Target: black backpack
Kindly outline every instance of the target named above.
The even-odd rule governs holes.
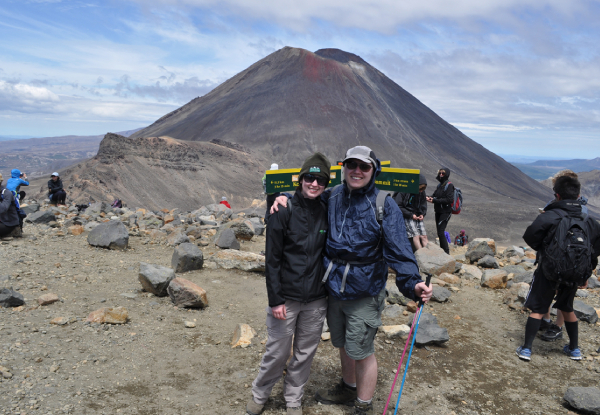
[[[592,246],[589,237],[590,233],[586,215],[576,216],[570,216],[562,210],[554,210],[561,217],[559,223],[550,231],[549,236],[544,242],[541,265],[544,276],[549,280],[555,282],[557,286],[564,286],[571,287],[584,285],[592,273]]]

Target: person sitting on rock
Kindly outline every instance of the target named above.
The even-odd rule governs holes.
[[[63,188],[63,184],[58,172],[53,172],[49,181],[48,180],[49,198],[51,203],[57,205],[65,205],[66,193]]]
[[[24,200],[26,193],[20,190],[20,186],[29,186],[29,182],[27,181],[27,177],[26,173],[22,172],[18,169],[12,169],[11,172],[11,178],[7,180],[6,187],[7,189],[12,191],[16,193],[18,198],[21,202]]]
[[[247,414],[257,415],[262,412],[274,386],[286,371],[283,390],[288,414],[302,415],[301,403],[305,385],[309,377],[311,365],[321,338],[322,329],[327,310],[327,289],[321,281],[324,274],[322,252],[326,243],[328,225],[327,216],[327,207],[320,197],[330,181],[330,162],[322,153],[315,153],[304,161],[299,177],[299,185],[288,207],[273,213],[268,220],[266,244],[265,274],[269,305],[267,312],[268,341],[258,374],[252,385],[252,395],[246,407]],[[290,360],[290,351],[293,345],[293,352]]]
[[[224,195],[221,199],[220,204],[224,205],[225,206],[230,209],[231,209],[231,207],[225,196]]]
[[[403,193],[396,192],[392,195],[401,211],[404,218],[407,236],[412,243],[414,251],[427,246],[428,241],[424,224],[424,218],[427,213],[427,203],[425,191],[427,187],[427,181],[424,175],[420,173],[419,178],[419,194]]]
[[[454,245],[459,246],[464,246],[468,245],[468,237],[465,232],[465,230],[461,230],[459,234],[459,235],[456,236],[454,241]]]

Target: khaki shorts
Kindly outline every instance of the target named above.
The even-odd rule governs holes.
[[[366,358],[374,353],[374,340],[378,327],[382,325],[381,318],[381,314],[385,305],[386,291],[384,288],[378,296],[361,298],[356,300],[337,300],[333,296],[329,296],[329,302],[327,314],[327,318],[333,346],[337,348],[344,347],[347,355],[354,360],[361,360]]]

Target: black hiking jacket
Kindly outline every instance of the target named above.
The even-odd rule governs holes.
[[[48,184],[49,194],[53,194],[61,190],[63,190],[63,184],[61,179],[59,178],[56,182],[51,179],[48,182]]]
[[[427,213],[427,206],[426,195],[425,191],[416,194],[406,193],[394,193],[393,198],[398,205],[405,219],[412,219],[413,214],[417,216],[423,215],[424,217]]]
[[[14,201],[14,197],[12,192],[8,190],[2,192],[5,188],[2,186],[0,186],[0,223],[8,227],[16,226],[20,224],[19,218],[16,206]]]
[[[328,226],[327,217],[327,208],[321,198],[313,199],[306,199],[297,190],[292,199],[287,202],[292,204],[291,209],[280,207],[278,212],[271,215],[268,221],[266,240],[266,283],[268,295],[269,306],[273,307],[284,304],[286,300],[297,301],[307,303],[323,298],[327,296],[326,286],[320,282],[324,274],[322,252],[326,242]]]
[[[562,210],[570,216],[581,216],[581,203],[577,200],[562,200],[550,204],[545,208],[545,212],[540,214],[526,230],[523,236],[524,241],[533,249],[538,252],[537,261],[541,260],[540,256],[543,250],[544,243],[549,236],[549,232],[560,222],[561,216],[555,210]],[[600,253],[600,224],[595,220],[588,216],[586,221],[588,225],[590,242],[593,248],[592,259],[592,265],[595,270],[598,263],[598,256]],[[541,272],[541,266],[536,269]]]
[[[452,204],[454,200],[454,185],[447,179],[442,183],[438,184],[438,185],[432,196],[434,205],[434,211],[437,213],[452,213]],[[447,183],[449,185],[445,188]]]

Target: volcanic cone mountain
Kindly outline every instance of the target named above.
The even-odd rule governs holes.
[[[429,180],[428,195],[433,192],[435,173],[441,165],[452,169],[451,181],[463,190],[465,201],[463,213],[450,222],[449,231],[456,234],[460,228],[466,228],[470,236],[488,236],[503,240],[519,240],[525,225],[535,217],[537,210],[551,196],[546,188],[463,134],[359,56],[336,49],[323,49],[313,53],[302,49],[286,47],[271,54],[222,84],[206,95],[195,99],[127,138],[107,137],[100,147],[99,155],[87,163],[100,163],[103,159],[115,173],[102,179],[110,196],[117,196],[113,190],[123,191],[118,197],[126,201],[155,201],[160,194],[161,206],[186,208],[217,201],[221,193],[230,196],[236,206],[248,205],[253,198],[260,197],[262,172],[274,161],[284,168],[299,167],[304,158],[316,151],[324,153],[333,162],[342,158],[346,149],[358,145],[368,145],[383,160],[391,160],[392,167],[420,168]],[[169,154],[174,147],[181,149],[175,153],[185,155],[186,161],[183,165]],[[429,232],[433,231],[433,208],[426,220]],[[125,183],[124,174],[136,176],[135,185]],[[77,174],[81,181],[88,174],[82,164]],[[88,192],[95,179],[88,179]],[[182,180],[187,182],[183,191]],[[161,184],[157,193],[156,182]]]

